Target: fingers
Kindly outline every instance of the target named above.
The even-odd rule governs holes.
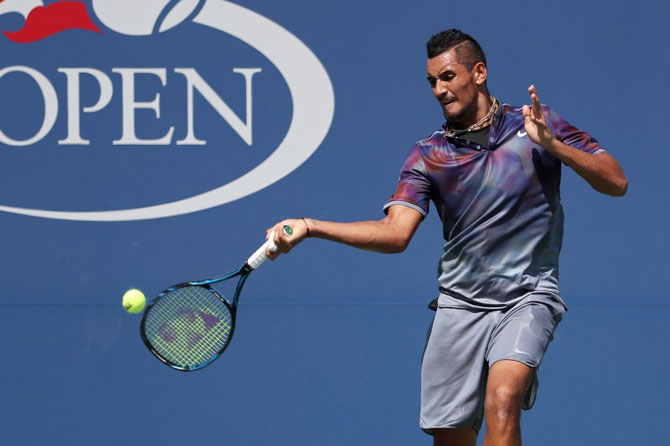
[[[531,102],[531,106],[525,105],[522,108],[522,112],[524,119],[524,126],[529,136],[532,141],[545,147],[549,146],[553,137],[552,131],[549,127],[539,99],[538,91],[533,84],[528,87],[528,93],[530,94]]]
[[[266,251],[266,254],[269,259],[273,260],[283,253],[284,254],[288,253],[299,243],[305,238],[306,232],[301,220],[288,219],[290,220],[284,220],[276,224],[272,227],[266,230],[266,241],[274,230],[273,241],[277,248],[275,252],[270,252],[269,247]],[[284,226],[289,225],[293,230],[292,235],[288,235],[284,230]]]
[[[531,96],[532,110],[533,118],[537,120],[537,119],[541,119],[543,118],[543,114],[538,96],[536,94],[532,94]]]
[[[276,252],[282,252],[286,253],[290,251],[290,248],[286,249],[285,242],[284,244],[281,240],[281,236],[284,232],[278,227],[281,225],[276,225],[273,242],[277,248]]]
[[[272,240],[276,248],[274,251],[270,249],[270,247],[267,248],[265,253],[269,260],[273,260],[278,257],[281,253],[280,247],[278,243],[278,235],[280,232],[279,227],[280,223],[276,223],[273,227],[266,229],[266,240],[270,240],[270,236],[272,235]]]
[[[531,97],[532,116],[533,120],[543,119],[544,117],[541,106],[538,94],[536,89],[534,85],[528,87],[528,91]]]

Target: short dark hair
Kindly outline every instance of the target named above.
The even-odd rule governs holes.
[[[486,66],[486,57],[481,47],[475,39],[468,35],[457,29],[448,29],[432,36],[426,44],[428,58],[433,58],[455,47],[458,62],[466,66],[468,70],[472,70],[475,64],[482,62]]]

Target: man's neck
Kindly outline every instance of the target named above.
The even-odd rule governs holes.
[[[465,129],[478,122],[486,116],[490,111],[494,101],[492,96],[487,92],[485,93],[480,93],[474,106],[472,112],[463,117],[461,120],[454,122],[454,127],[458,129]]]

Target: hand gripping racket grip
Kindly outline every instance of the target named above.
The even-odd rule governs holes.
[[[274,240],[275,231],[272,231],[269,236],[268,240],[260,247],[248,258],[247,263],[254,270],[258,268],[267,258],[265,253],[268,248],[271,252],[275,252],[277,250],[277,246],[275,245]],[[285,234],[290,236],[293,232],[290,226],[285,225],[283,229]]]

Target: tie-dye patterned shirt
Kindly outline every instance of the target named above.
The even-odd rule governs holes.
[[[563,232],[563,213],[560,196],[561,163],[557,158],[530,140],[525,131],[521,108],[503,104],[496,113],[490,131],[488,150],[471,141],[445,136],[443,129],[414,145],[401,170],[397,189],[384,209],[394,205],[408,206],[427,216],[431,199],[443,223],[444,251],[439,263],[438,278],[440,293],[438,304],[442,307],[455,307],[497,309],[506,308],[527,297],[544,296],[559,301],[558,264]],[[594,138],[571,125],[546,106],[542,107],[555,137],[568,145],[591,154],[602,152],[602,148]]]

